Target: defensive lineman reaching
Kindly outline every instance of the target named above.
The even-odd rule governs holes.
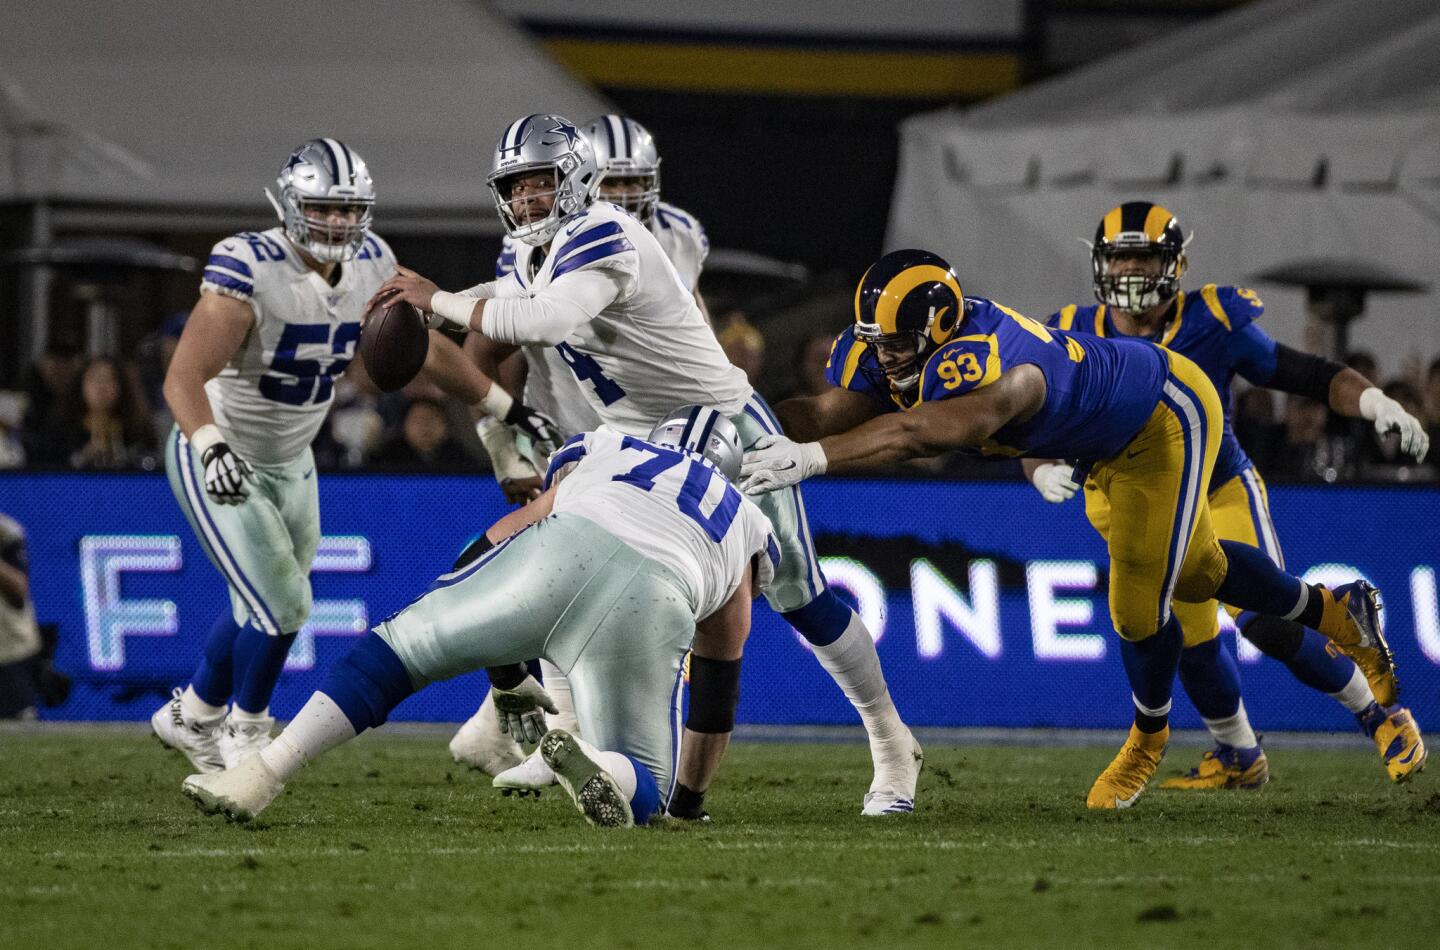
[[[708,313],[697,283],[710,245],[697,218],[661,199],[660,174],[661,159],[652,134],[632,118],[607,113],[590,122],[584,131],[595,152],[600,174],[598,198],[631,212],[654,235],[703,314]],[[495,342],[471,333],[465,343],[488,375],[507,382],[515,393],[523,389],[524,401],[553,420],[564,438],[597,428],[601,423],[566,361],[555,347],[535,344],[518,348]],[[455,760],[495,776],[497,787],[528,789],[554,784],[536,752],[527,759],[523,768],[514,769],[524,753],[510,735],[501,732],[488,693],[486,701],[455,735],[449,747]],[[495,474],[507,496],[519,501],[529,486],[537,486],[544,467],[505,441],[509,431],[487,416],[477,427],[495,464]],[[544,684],[559,712],[546,718],[552,727],[575,731],[574,707],[568,683],[556,667],[541,661]],[[514,270],[518,242],[506,234],[496,263],[495,278],[503,279]],[[517,360],[524,379],[514,378],[507,372]]]
[[[510,730],[539,741],[543,757],[591,824],[622,827],[645,823],[662,811],[673,787],[680,743],[675,703],[684,657],[699,624],[713,620],[729,628],[727,639],[742,638],[748,629],[751,598],[771,582],[779,550],[767,517],[728,482],[739,470],[741,449],[737,430],[723,414],[703,406],[676,409],[646,440],[605,430],[572,438],[552,457],[542,497],[498,522],[486,535],[496,545],[465,567],[440,577],[425,595],[366,635],[336,667],[275,742],[224,773],[192,775],[182,787],[203,809],[244,821],[262,812],[305,762],[383,722],[395,705],[427,684],[486,666],[503,699]],[[587,742],[562,730],[546,731],[540,716],[550,700],[522,663],[538,655],[554,663],[576,683],[577,716]]]
[[[555,345],[603,423],[617,431],[642,437],[674,404],[699,402],[719,408],[734,422],[746,447],[781,431],[774,417],[740,370],[729,364],[686,287],[652,234],[629,213],[593,199],[599,178],[591,146],[577,127],[557,115],[530,115],[513,122],[500,138],[489,183],[508,232],[519,241],[515,270],[504,279],[472,289],[473,296],[439,291],[435,284],[402,267],[382,288],[376,299],[402,298],[423,311],[502,343]],[[868,731],[875,774],[862,806],[865,815],[912,812],[922,753],[891,701],[870,633],[856,614],[828,588],[819,567],[800,494],[792,489],[765,499],[760,505],[774,525],[783,553],[778,577],[766,592],[769,603],[812,643],[815,654],[857,709]]]
[[[1266,485],[1234,435],[1230,422],[1231,385],[1237,373],[1254,384],[1316,399],[1340,414],[1370,420],[1380,432],[1399,431],[1402,450],[1422,461],[1429,447],[1423,425],[1354,369],[1278,344],[1255,323],[1265,310],[1257,294],[1242,288],[1208,285],[1188,294],[1178,286],[1186,268],[1186,239],[1173,213],[1151,202],[1133,200],[1109,210],[1098,225],[1090,259],[1099,305],[1065,307],[1051,317],[1050,325],[1067,332],[1148,339],[1189,357],[1209,376],[1221,398],[1226,418],[1219,454],[1207,492],[1217,537],[1257,546],[1280,566],[1285,562],[1270,517]],[[1360,668],[1345,655],[1331,652],[1325,639],[1291,620],[1230,609],[1238,630],[1267,655],[1284,662],[1300,682],[1329,694],[1355,715],[1362,729],[1374,741],[1391,780],[1404,782],[1424,767],[1427,752],[1412,713],[1398,704],[1395,675],[1390,669]],[[1165,780],[1163,788],[1256,788],[1268,781],[1268,764],[1241,701],[1240,678],[1233,656],[1219,645],[1216,602],[1176,603],[1174,607],[1185,641],[1178,675],[1217,743],[1188,774]],[[1045,499],[1056,503],[1071,497],[1079,487],[1070,477],[1071,464],[1037,461],[1026,466]],[[1087,516],[1103,537],[1109,530],[1109,509],[1104,497],[1088,482],[1084,494]]]
[[[388,244],[370,230],[376,192],[367,166],[357,153],[336,139],[312,140],[291,153],[277,178],[278,198],[267,191],[282,224],[263,233],[240,233],[216,244],[204,270],[200,299],[191,313],[165,381],[164,391],[177,423],[166,448],[166,466],[171,488],[206,553],[228,583],[232,609],[215,622],[192,680],[151,717],[154,731],[164,744],[179,750],[202,772],[215,771],[268,743],[273,720],[268,713],[269,700],[293,639],[311,612],[311,592],[308,575],[321,535],[312,442],[328,411],[335,382],[353,359],[366,301],[395,266]],[[535,428],[528,410],[483,376],[454,344],[433,333],[426,369],[449,392],[482,409]]]
[[[965,297],[949,264],[925,250],[888,253],[868,270],[857,288],[855,323],[838,338],[828,372],[837,390],[781,404],[780,412],[813,442],[799,443],[775,435],[747,454],[742,483],[749,493],[781,490],[822,471],[866,468],[957,449],[990,455],[1080,459],[1092,463],[1089,475],[1113,512],[1109,534],[1111,615],[1134,698],[1135,722],[1121,751],[1095,781],[1086,799],[1090,809],[1132,806],[1154,775],[1168,741],[1171,692],[1182,650],[1181,630],[1171,608],[1172,599],[1199,603],[1214,597],[1240,608],[1290,619],[1317,630],[1367,664],[1388,669],[1389,657],[1380,631],[1377,592],[1362,580],[1329,590],[1293,578],[1255,547],[1215,538],[1206,492],[1218,453],[1224,417],[1213,385],[1191,360],[1147,342],[1083,337],[1054,330],[987,299]]]

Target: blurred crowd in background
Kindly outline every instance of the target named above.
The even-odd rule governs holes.
[[[127,356],[85,356],[76,349],[56,345],[24,373],[19,390],[0,391],[0,468],[56,470],[162,470],[160,452],[173,421],[161,392],[164,376],[187,314],[170,315]],[[397,393],[382,394],[370,383],[358,359],[336,386],[332,412],[313,448],[320,468],[331,470],[438,472],[486,471],[489,467],[467,409],[452,402],[421,378]],[[1365,422],[1340,418],[1312,400],[1237,384],[1233,423],[1240,441],[1267,479],[1277,482],[1433,482],[1440,478],[1440,469],[1431,458],[1418,466],[1401,457],[1395,436],[1381,437]],[[771,402],[827,390],[825,368],[837,327],[785,338],[766,332],[741,309],[720,308],[715,320],[716,335],[730,358]],[[1380,366],[1373,354],[1356,350],[1345,361],[1429,426],[1432,441],[1440,445],[1440,358],[1426,366]],[[1018,465],[954,456],[902,468],[901,473],[963,478],[1018,478]]]

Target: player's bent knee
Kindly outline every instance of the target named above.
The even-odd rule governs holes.
[[[711,734],[730,733],[733,729],[739,694],[741,660],[715,660],[692,654],[690,669],[690,703],[685,727],[692,732]]]
[[[280,596],[273,598],[269,606],[277,626],[283,631],[298,631],[308,619],[313,605],[313,594],[308,580],[303,580],[298,584],[292,585]]]

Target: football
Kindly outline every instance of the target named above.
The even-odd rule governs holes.
[[[424,365],[428,351],[429,333],[420,314],[409,302],[401,300],[390,304],[377,304],[366,316],[360,342],[360,354],[367,372],[381,391],[392,392],[402,388],[416,376]]]

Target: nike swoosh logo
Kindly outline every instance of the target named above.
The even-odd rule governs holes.
[[[1142,448],[1142,449],[1126,452],[1126,459],[1132,459],[1148,450],[1148,448]]]
[[[232,244],[223,244],[222,246],[224,250],[229,251],[234,251],[236,248],[236,246]]]
[[[308,479],[314,472],[313,468],[304,473],[302,476],[302,479]]]

